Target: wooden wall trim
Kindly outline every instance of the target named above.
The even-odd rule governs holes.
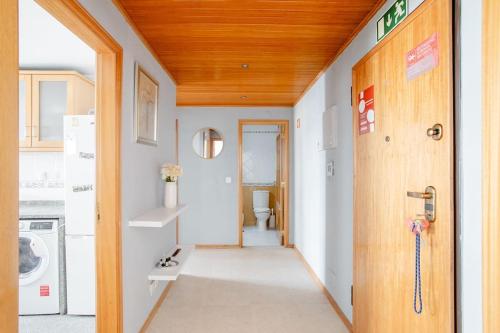
[[[483,332],[487,333],[500,332],[500,287],[499,283],[500,279],[500,133],[497,128],[500,121],[500,110],[497,99],[500,94],[500,83],[498,79],[500,75],[500,2],[496,0],[483,0],[483,7],[483,133],[483,244]]]
[[[0,280],[3,284],[0,288],[0,332],[12,333],[18,331],[18,285],[19,281],[18,270],[18,239],[19,235],[18,220],[19,157],[18,146],[18,84],[19,80],[18,71],[18,0],[1,0],[0,5],[0,72],[2,76],[0,80],[0,163],[2,172],[0,172],[0,211],[2,215],[0,219],[0,244],[3,262],[0,266]]]
[[[115,6],[119,11],[124,18],[128,25],[130,26],[137,36],[148,50],[172,81],[177,85],[177,82],[173,76],[163,63],[157,53],[141,32],[133,21],[128,13],[119,0],[111,0]]]
[[[96,227],[96,281],[97,289],[96,312],[96,324],[98,332],[123,332],[122,275],[121,222],[121,115],[123,51],[121,47],[113,38],[86,10],[77,0],[35,0],[39,4],[60,22],[96,51],[96,114],[97,152],[96,156],[97,172],[96,190],[98,216]]]
[[[334,310],[340,318],[346,327],[350,331],[348,332],[353,332],[353,327],[351,323],[338,304],[325,286],[321,281],[307,261],[298,248],[294,247],[294,250],[300,259],[303,263],[306,269],[314,281],[318,286],[328,300]]]
[[[295,106],[301,100],[320,78],[337,59],[341,56],[344,51],[353,41],[362,30],[369,22],[381,8],[386,2],[388,0],[379,0],[372,9],[367,15],[360,23],[355,29],[350,36],[340,48],[333,56],[330,61],[327,62],[323,68],[317,75],[308,85],[295,101]]]

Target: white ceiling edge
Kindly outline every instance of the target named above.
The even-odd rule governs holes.
[[[96,56],[95,51],[91,48],[42,8],[33,0],[19,0],[19,65],[21,69],[46,70],[73,70],[93,80],[95,79],[95,62]]]

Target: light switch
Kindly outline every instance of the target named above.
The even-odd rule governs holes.
[[[231,177],[226,177],[225,179],[225,183],[230,184],[232,181]]]

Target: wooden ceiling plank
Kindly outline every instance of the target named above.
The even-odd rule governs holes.
[[[235,0],[113,0],[148,48],[177,83],[177,105],[184,105],[258,105],[293,105],[339,53],[344,48],[384,1],[376,0]],[[242,69],[241,64],[250,64],[249,70]]]

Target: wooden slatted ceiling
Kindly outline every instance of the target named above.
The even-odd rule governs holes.
[[[177,105],[182,106],[292,106],[318,75],[327,66],[364,22],[385,1],[377,0],[240,0],[114,0],[117,5],[127,17],[177,83]],[[249,64],[248,69],[243,69],[241,64]]]

